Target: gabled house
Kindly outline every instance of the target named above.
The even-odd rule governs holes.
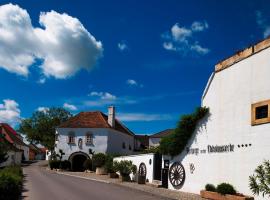
[[[89,158],[91,152],[127,155],[132,154],[134,149],[134,133],[131,131],[118,120],[115,117],[115,107],[111,106],[108,110],[109,112],[108,116],[100,111],[88,112],[82,112],[76,115],[60,125],[56,130],[56,135],[55,152],[59,153],[60,148],[65,154],[62,159],[71,161],[73,170],[78,170],[83,163],[85,159]]]
[[[154,147],[159,146],[161,139],[162,138],[168,136],[173,133],[173,130],[175,129],[168,129],[161,131],[157,133],[153,134],[149,136],[149,147]]]

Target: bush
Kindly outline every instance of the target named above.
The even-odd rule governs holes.
[[[236,191],[233,186],[227,183],[222,183],[218,185],[216,189],[217,192],[223,195],[229,194],[233,195],[236,194]]]
[[[96,153],[98,154],[94,154],[92,158],[93,164],[95,167],[101,167],[105,165],[106,159],[106,155],[102,153]]]
[[[210,191],[215,192],[216,191],[216,187],[212,184],[206,184],[205,189],[206,191]]]
[[[20,167],[7,167],[2,170],[0,170],[0,199],[11,200],[15,200],[19,199],[21,193],[22,187],[23,175],[22,171]]]
[[[61,169],[68,170],[70,170],[71,169],[71,165],[70,161],[66,160],[65,160],[61,162]],[[60,167],[60,166],[59,165],[59,167]]]
[[[107,155],[106,158],[105,165],[105,169],[106,169],[108,173],[115,173],[116,171],[116,170],[113,164],[113,160],[114,156],[112,155]]]
[[[86,159],[83,164],[84,169],[87,170],[92,170],[92,160],[90,159]]]
[[[51,160],[49,161],[49,165],[52,171],[52,169],[59,169],[60,167],[60,161],[58,160]]]
[[[118,161],[114,161],[113,164],[115,170],[120,172],[121,176],[128,176],[132,173],[136,174],[137,169],[136,165],[134,165],[133,166],[132,161],[123,160],[119,162]]]

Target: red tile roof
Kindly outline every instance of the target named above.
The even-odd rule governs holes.
[[[0,127],[1,131],[0,134],[2,134],[6,137],[5,138],[9,143],[14,144],[25,146],[27,146],[24,142],[17,137],[18,135],[16,131],[11,127],[8,124],[4,123],[0,123]]]
[[[92,112],[81,112],[68,120],[65,122],[64,122],[57,127],[60,128],[109,128],[125,133],[129,135],[133,135],[135,134],[131,131],[119,121],[116,118],[115,123],[115,127],[113,128],[108,124],[107,119],[108,121],[108,116],[103,113],[99,111],[96,111]]]
[[[161,138],[169,135],[172,134],[174,129],[168,129],[164,130],[155,134],[149,136],[149,137],[154,138]]]

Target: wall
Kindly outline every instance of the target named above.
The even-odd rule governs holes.
[[[112,129],[108,129],[108,147],[107,152],[111,153],[115,153],[123,155],[128,155],[133,154],[134,144],[134,136],[131,136],[126,134]],[[125,142],[125,148],[126,149],[122,148],[122,143]],[[131,149],[130,151],[129,147],[130,145]]]
[[[270,53],[270,47],[241,61],[226,69],[216,73],[211,82],[203,100],[202,105],[210,108],[210,115],[201,121],[189,145],[193,149],[198,149],[199,154],[190,154],[184,153],[175,157],[170,163],[171,164],[175,161],[180,161],[184,166],[186,173],[186,179],[181,191],[197,193],[208,183],[218,184],[222,182],[227,182],[233,184],[239,192],[250,195],[253,195],[249,188],[249,176],[254,173],[254,169],[266,159],[270,160],[270,124],[251,126],[251,104],[260,101],[270,99],[270,65],[269,61]],[[208,145],[233,145],[234,149],[231,151],[221,153],[212,153],[208,152]],[[194,164],[195,170],[191,174],[190,164]],[[168,188],[174,189],[170,183]],[[255,199],[267,199],[259,197]],[[206,150],[206,152],[201,152],[201,150]]]
[[[127,156],[118,157],[114,158],[114,161],[129,160],[130,160],[134,163],[133,164],[137,166],[137,172],[139,168],[139,165],[143,162],[145,163],[147,171],[146,178],[151,184],[153,181],[153,170],[154,154],[150,153],[152,154],[142,154]],[[151,159],[151,165],[149,161],[149,160]]]
[[[8,157],[7,161],[3,163],[0,164],[0,167],[8,166],[13,165],[20,165],[22,160],[22,154],[23,152],[8,151],[7,153]]]
[[[159,145],[161,138],[153,138],[149,137],[149,144],[150,148],[151,146],[156,147],[154,146],[159,146]]]
[[[108,131],[107,129],[99,128],[57,128],[56,132],[59,136],[58,137],[58,142],[56,142],[57,146],[56,146],[55,150],[58,154],[60,148],[64,151],[65,155],[63,156],[63,160],[68,160],[69,156],[74,152],[82,151],[83,152],[87,154],[89,154],[89,148],[90,148],[96,153],[106,153],[107,151],[107,145]],[[93,135],[93,145],[86,145],[85,142],[85,134],[90,131]],[[69,144],[67,143],[68,139],[67,140],[70,131],[71,132],[72,131],[75,135],[75,144]],[[82,148],[81,150],[78,146],[78,142],[79,138],[82,138],[83,141]]]

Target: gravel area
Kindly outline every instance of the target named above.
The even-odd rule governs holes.
[[[121,182],[120,179],[113,179],[108,177],[108,175],[96,175],[95,173],[75,172],[65,172],[61,171],[63,172],[57,172],[57,173],[74,176],[85,178],[92,180],[100,181],[119,185],[126,187],[127,187],[145,192],[150,193],[153,195],[161,196],[167,198],[171,199],[184,200],[205,200],[198,195],[184,192],[175,191],[163,188],[159,188],[151,186],[150,184],[142,185],[138,184],[135,182]]]

